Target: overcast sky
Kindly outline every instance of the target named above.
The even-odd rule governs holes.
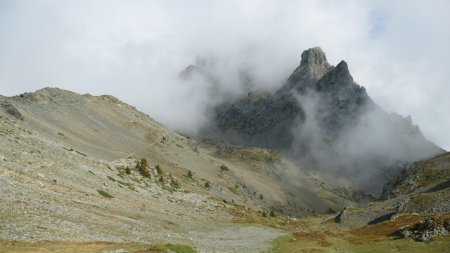
[[[214,65],[215,72],[223,82],[220,92],[236,94],[242,91],[236,79],[241,70],[247,71],[259,87],[278,87],[299,64],[301,52],[310,47],[321,46],[333,66],[345,59],[356,82],[366,87],[371,97],[386,110],[411,116],[428,138],[446,149],[450,149],[450,70],[448,62],[450,58],[450,1],[268,1],[264,0],[182,1],[121,1],[1,0],[0,5],[0,94],[9,96],[50,86],[63,88],[81,93],[111,94],[137,107],[159,121],[175,129],[194,128],[204,120],[204,107],[212,103],[206,91],[208,83],[179,83],[175,77],[185,67],[202,59]]]

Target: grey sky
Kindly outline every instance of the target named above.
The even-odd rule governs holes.
[[[321,46],[332,65],[337,64],[341,59],[345,59],[356,82],[366,87],[373,99],[386,110],[411,116],[428,138],[445,148],[450,150],[450,98],[449,72],[450,44],[450,1],[269,1],[265,0],[245,1],[114,1],[2,0],[0,6],[0,94],[13,95],[47,86],[55,86],[82,93],[111,94],[137,107],[164,124],[176,129],[196,128],[204,119],[204,107],[213,103],[207,91],[210,84],[201,82],[181,83],[176,80],[177,73],[200,58],[212,63],[214,71],[224,85],[219,90],[224,94],[239,94],[243,90],[238,81],[238,73],[243,69],[250,73],[255,83],[262,87],[278,87],[300,62],[300,55],[303,50],[315,46]]]

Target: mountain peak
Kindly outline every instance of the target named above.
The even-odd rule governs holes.
[[[349,81],[347,82],[353,82],[353,79],[348,68],[348,65],[343,59],[335,68],[334,72],[342,78],[342,79],[347,80]]]
[[[284,86],[284,90],[290,90],[295,89],[299,91],[304,90],[311,87],[331,69],[330,65],[327,61],[325,54],[320,47],[315,47],[306,50],[302,52],[300,66],[297,67],[288,79]]]
[[[353,79],[349,71],[347,63],[345,61],[341,61],[337,66],[333,68],[317,83],[316,87],[317,91],[335,91],[342,88],[346,87],[350,87],[354,85]]]
[[[322,66],[329,67],[329,63],[327,61],[325,54],[320,47],[313,47],[315,48],[311,48],[304,51],[303,52],[301,56],[301,61],[300,66],[309,66],[313,67],[318,66]]]

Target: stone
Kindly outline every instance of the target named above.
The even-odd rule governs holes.
[[[335,220],[336,223],[342,224],[347,217],[347,207],[346,207],[336,215]]]

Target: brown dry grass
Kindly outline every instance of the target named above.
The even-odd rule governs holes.
[[[446,219],[450,218],[450,214],[445,214],[441,215],[422,216],[418,215],[407,215],[401,216],[396,219],[392,221],[388,221],[377,224],[376,225],[368,226],[350,231],[350,234],[345,238],[350,242],[356,244],[366,244],[369,242],[379,242],[385,240],[396,231],[401,227],[417,223],[425,218],[430,218],[436,221],[441,222]]]

